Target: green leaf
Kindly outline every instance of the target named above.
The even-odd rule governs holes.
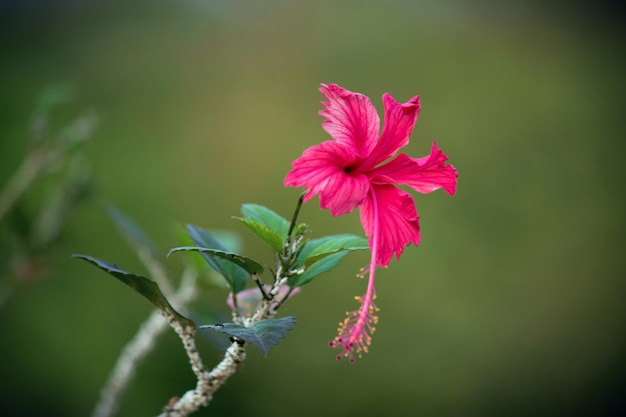
[[[245,288],[249,274],[246,270],[229,260],[219,257],[219,255],[204,253],[200,253],[210,265],[226,279],[233,292],[237,293]],[[228,251],[221,242],[217,240],[214,236],[202,228],[188,224],[186,227],[189,236],[195,245],[202,248],[213,249],[227,253]]]
[[[242,251],[242,241],[239,234],[230,230],[212,229],[208,232],[212,236],[224,247],[226,251],[236,253]],[[174,232],[179,243],[179,246],[190,246],[194,244],[193,240],[188,236],[186,225],[176,224]]]
[[[312,240],[306,243],[298,258],[297,266],[304,267],[305,271],[302,274],[291,277],[288,281],[288,285],[295,287],[304,285],[319,275],[328,271],[336,266],[350,251],[368,249],[369,247],[367,240],[361,237],[350,234],[339,234]]]
[[[206,275],[214,275],[217,279],[219,274],[219,284],[223,284],[223,277],[212,268],[202,256],[190,256],[184,261],[190,261],[191,263],[198,271],[202,271]],[[181,224],[174,224],[174,233],[179,246],[191,246],[195,244],[188,235],[187,230],[185,226]]]
[[[264,356],[267,356],[270,348],[278,343],[280,339],[285,337],[287,331],[292,330],[296,322],[294,316],[283,317],[285,318],[273,319],[269,319],[258,321],[248,328],[238,324],[232,323],[228,323],[212,325],[205,325],[199,326],[199,330],[207,328],[241,338],[247,343],[253,344],[260,349]]]
[[[348,253],[348,251],[343,251],[341,252],[333,253],[321,259],[310,266],[301,274],[292,276],[288,281],[287,284],[292,287],[299,287],[309,282],[314,278],[321,274],[326,272],[335,267]]]
[[[103,208],[107,214],[112,220],[130,244],[136,249],[143,248],[150,254],[153,259],[159,259],[158,251],[155,244],[141,228],[140,226],[118,209],[111,205],[107,205]]]
[[[277,253],[281,252],[284,244],[284,240],[281,236],[277,231],[273,230],[262,224],[257,221],[247,218],[234,217],[234,219],[240,222],[271,246],[273,250]]]
[[[298,257],[298,265],[303,266],[304,261],[312,252],[314,250],[321,245],[327,241],[332,239],[333,236],[328,236],[316,239],[308,240],[305,244]]]
[[[245,204],[240,208],[244,218],[257,222],[269,229],[275,231],[280,237],[283,242],[289,229],[290,222],[273,211],[263,206],[255,204]]]
[[[77,254],[73,254],[74,258],[82,259],[94,265],[113,276],[140,294],[144,297],[160,310],[168,313],[174,317],[183,327],[195,327],[195,323],[191,320],[181,315],[172,307],[155,282],[145,277],[122,270],[115,265],[99,259],[87,255]]]
[[[369,249],[368,241],[361,237],[349,234],[344,234],[340,235],[336,235],[325,238],[321,242],[318,240],[313,248],[306,254],[303,263],[306,268],[326,257],[341,252],[359,250]],[[307,246],[311,244],[314,241],[310,241]]]
[[[180,247],[174,248],[169,251],[167,256],[175,252],[184,251],[198,252],[208,254],[228,261],[244,269],[250,274],[261,274],[264,269],[262,265],[251,259],[241,255],[230,252],[207,248],[192,246],[188,246],[184,247]]]
[[[217,287],[222,289],[226,287],[230,289],[230,283],[225,279],[223,275],[212,267],[203,256],[188,256],[183,259],[187,266],[193,266],[196,270],[200,272],[201,280],[198,284],[204,286],[209,286],[206,288]],[[220,242],[229,252],[238,253],[241,249],[242,244],[240,236],[236,233],[228,230],[217,230],[211,229],[210,234]],[[181,224],[174,224],[174,230],[178,246],[194,246],[194,243],[188,234],[185,225]]]
[[[241,251],[243,244],[241,238],[238,233],[228,230],[220,230],[212,229],[210,231],[211,235],[215,237],[226,249],[226,251],[237,253]],[[180,246],[185,246],[184,244]]]

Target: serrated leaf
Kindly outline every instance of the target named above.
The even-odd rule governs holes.
[[[293,276],[287,282],[289,286],[298,287],[310,282],[314,278],[321,274],[326,272],[335,267],[348,253],[348,251],[344,251],[331,254],[321,259],[305,269],[305,270],[302,274]]]
[[[186,251],[196,252],[208,254],[228,261],[244,269],[250,274],[261,274],[264,269],[262,265],[251,259],[235,253],[202,247],[190,246],[180,247],[174,248],[169,251],[167,256],[175,252]]]
[[[153,259],[158,259],[159,258],[157,249],[154,243],[142,229],[142,228],[126,215],[118,209],[111,205],[106,205],[104,208],[105,211],[131,245],[137,248],[142,248],[148,251]]]
[[[229,260],[223,259],[217,256],[206,253],[201,253],[205,260],[219,273],[226,279],[233,292],[237,293],[245,288],[249,274],[247,271]],[[228,252],[226,247],[210,233],[200,227],[188,224],[186,226],[188,234],[194,244],[200,247],[226,252]]]
[[[115,265],[99,259],[87,255],[77,254],[73,254],[74,258],[82,259],[94,265],[113,276],[140,294],[144,297],[160,310],[165,311],[171,315],[184,327],[195,327],[195,323],[191,320],[181,315],[172,307],[155,282],[145,277],[128,272],[121,269]]]
[[[240,208],[244,218],[252,220],[257,222],[271,230],[275,231],[281,238],[283,242],[289,229],[290,222],[273,211],[263,206],[255,204],[245,204]]]
[[[267,356],[270,348],[278,343],[280,339],[285,337],[287,331],[292,330],[296,322],[293,316],[283,317],[285,318],[260,320],[249,327],[245,327],[239,324],[232,323],[228,323],[212,325],[205,325],[199,326],[199,330],[207,328],[241,338],[247,343],[253,344],[260,349],[264,356]]]
[[[306,268],[326,257],[336,253],[349,251],[369,249],[368,241],[361,237],[349,234],[344,234],[326,237],[320,244],[315,246],[307,255],[304,259],[303,263]]]
[[[244,218],[234,217],[234,219],[240,222],[258,236],[271,246],[273,250],[277,253],[281,253],[284,243],[284,241],[277,231],[271,229],[255,220]]]

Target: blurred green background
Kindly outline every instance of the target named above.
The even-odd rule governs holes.
[[[365,285],[353,276],[367,261],[367,253],[351,254],[336,270],[317,279],[287,305],[283,313],[297,316],[298,325],[265,359],[252,347],[244,367],[217,393],[211,406],[196,414],[207,416],[358,416],[411,415],[437,416],[620,415],[626,412],[624,382],[626,342],[624,203],[625,62],[622,17],[603,3],[481,2],[441,1],[245,1],[162,0],[156,1],[0,2],[0,186],[4,185],[25,153],[28,124],[40,92],[58,81],[73,85],[77,99],[58,108],[53,122],[60,125],[85,108],[95,108],[101,123],[86,151],[96,183],[96,196],[121,208],[155,238],[163,253],[178,243],[174,230],[177,223],[193,223],[208,228],[233,228],[246,236],[245,254],[270,262],[269,251],[230,219],[244,202],[260,203],[288,217],[300,192],[281,185],[290,163],[306,148],[329,138],[321,128],[319,82],[334,83],[368,95],[381,111],[380,95],[387,91],[402,102],[420,93],[423,109],[406,152],[413,156],[425,155],[435,139],[460,173],[457,195],[451,198],[441,191],[427,196],[415,195],[424,235],[419,248],[408,247],[402,259],[378,274],[379,325],[369,353],[354,364],[333,359],[338,352],[325,346]],[[50,253],[47,277],[21,285],[0,308],[0,415],[80,416],[89,414],[120,350],[151,311],[149,304],[107,275],[69,256],[77,251],[116,262],[125,269],[143,273],[143,269],[95,203],[83,205],[70,222],[63,242]],[[143,364],[120,409],[121,416],[156,415],[169,398],[195,386],[178,338],[170,331]],[[335,219],[319,209],[317,199],[304,206],[301,219],[311,225],[315,237],[338,232],[362,233],[357,213]],[[195,304],[226,313],[224,293],[213,289]],[[220,352],[202,340],[199,347],[208,365],[218,362]],[[166,261],[174,271],[181,271],[181,254]]]

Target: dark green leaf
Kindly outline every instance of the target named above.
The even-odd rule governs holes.
[[[225,279],[223,275],[214,269],[207,261],[204,257],[200,256],[190,256],[182,258],[187,265],[191,264],[197,271],[201,272],[201,281],[198,282],[199,285],[208,285],[207,288],[214,287],[223,288],[226,284],[230,289],[230,283]],[[228,251],[236,253],[240,252],[241,240],[238,234],[227,230],[211,230],[210,232]],[[194,246],[194,242],[190,238],[184,225],[176,224],[175,229],[176,239],[179,246]]]
[[[289,286],[296,287],[301,286],[309,282],[314,278],[323,273],[328,271],[337,265],[348,253],[348,250],[331,254],[321,259],[305,269],[304,273],[289,278],[288,283]]]
[[[185,247],[180,247],[174,248],[169,251],[168,256],[174,252],[187,251],[197,252],[206,254],[226,260],[244,269],[250,274],[261,274],[264,269],[262,265],[253,260],[241,255],[230,252],[207,248],[192,246]]]
[[[118,209],[111,205],[107,205],[104,209],[107,214],[113,221],[124,236],[135,249],[142,248],[148,251],[153,259],[159,259],[157,247],[143,230],[142,230],[140,226]]]
[[[226,251],[235,253],[239,253],[242,249],[242,242],[241,238],[238,233],[228,230],[218,230],[212,229],[210,231],[211,235],[215,237],[226,249]],[[184,244],[180,246],[185,246]]]
[[[241,218],[235,217],[233,218],[239,221],[254,233],[258,236],[262,238],[265,242],[269,244],[276,253],[280,253],[282,250],[284,244],[284,240],[279,233],[256,221],[248,218]]]
[[[216,276],[221,274],[213,274],[216,272],[208,263],[202,256],[191,256],[187,258],[197,270],[206,273],[205,275],[211,274]],[[174,232],[175,232],[177,242],[179,243],[179,246],[191,246],[195,244],[188,235],[187,230],[185,226],[180,224],[175,224]],[[219,284],[223,284],[223,277],[219,276]]]
[[[223,246],[225,251],[236,253],[240,252],[242,247],[242,241],[239,234],[230,230],[212,229],[207,232]],[[194,245],[193,240],[189,237],[187,229],[185,225],[179,225],[177,224],[175,228],[175,234],[180,246],[190,246]]]
[[[113,276],[140,294],[144,297],[160,310],[164,311],[175,317],[176,320],[184,327],[195,327],[195,323],[180,314],[172,307],[155,282],[145,277],[122,270],[115,265],[102,260],[85,255],[78,254],[74,254],[73,257],[82,259],[94,265]]]
[[[200,329],[209,328],[213,330],[231,335],[242,339],[247,343],[253,344],[260,349],[264,356],[267,356],[270,348],[278,343],[280,338],[284,338],[287,331],[293,329],[296,321],[294,316],[283,317],[285,318],[260,320],[248,328],[238,324],[232,323],[199,326]]]
[[[240,208],[244,218],[252,220],[257,222],[271,230],[275,231],[280,236],[283,242],[289,229],[290,222],[273,211],[263,206],[255,204],[245,204]]]
[[[210,265],[226,279],[235,294],[245,288],[249,274],[243,269],[230,260],[222,259],[221,257],[205,253],[200,253]],[[224,245],[211,234],[200,227],[188,224],[187,231],[193,243],[199,247],[218,250],[227,253],[228,251]]]
[[[313,264],[330,255],[340,252],[359,250],[369,249],[368,241],[361,237],[348,234],[330,236],[326,238],[307,253],[303,262],[304,266],[308,268]],[[310,245],[313,242],[309,242]]]

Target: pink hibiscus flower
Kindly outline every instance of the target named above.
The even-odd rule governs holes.
[[[359,206],[361,221],[372,253],[370,265],[360,276],[370,275],[364,296],[355,298],[362,304],[357,311],[348,312],[345,320],[340,326],[338,335],[329,345],[344,349],[337,359],[345,356],[354,362],[354,355],[367,351],[377,321],[374,282],[376,266],[386,267],[395,253],[398,260],[407,244],[419,245],[420,237],[418,216],[412,197],[394,184],[404,184],[421,193],[429,193],[442,187],[450,196],[455,193],[458,173],[452,165],[445,165],[447,156],[433,143],[430,155],[414,159],[404,154],[395,155],[399,149],[407,145],[420,109],[419,95],[401,105],[387,93],[383,94],[384,114],[384,125],[379,137],[380,118],[368,97],[347,90],[335,84],[322,84],[320,90],[328,101],[322,103],[326,109],[320,111],[320,115],[326,118],[322,125],[333,139],[307,149],[292,164],[293,169],[285,177],[285,186],[304,186],[307,191],[304,202],[319,194],[321,208],[330,210],[333,216],[349,213]]]

